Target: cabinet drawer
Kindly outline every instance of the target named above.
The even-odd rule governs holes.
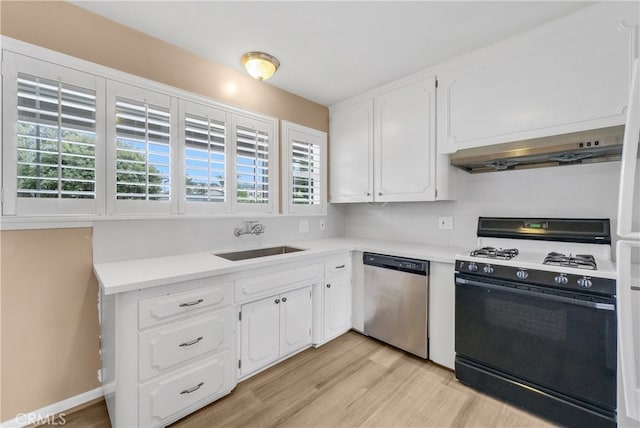
[[[323,280],[323,270],[324,268],[322,264],[314,264],[310,265],[293,267],[284,267],[282,271],[267,273],[262,275],[236,280],[235,285],[235,295],[236,302],[244,302],[261,298],[276,294],[293,288],[298,285],[309,285]]]
[[[342,255],[338,257],[334,257],[330,258],[325,261],[325,276],[340,275],[338,274],[349,273],[351,270],[351,259],[350,255]]]
[[[222,307],[231,304],[233,300],[233,289],[231,283],[223,283],[195,290],[163,296],[151,299],[143,300],[139,302],[139,328],[142,329],[189,314]],[[201,283],[203,286],[211,283],[212,279],[205,279],[184,283],[185,284],[197,284]],[[178,283],[176,287],[181,286]]]
[[[233,308],[228,308],[209,315],[199,317],[195,319],[172,324],[139,334],[139,377],[141,381],[158,374],[164,370],[178,364],[183,363],[210,352],[232,349],[235,318]]]
[[[222,395],[231,391],[235,384],[235,368],[232,351],[226,351],[209,359],[204,364],[180,371],[174,374],[146,384],[139,387],[139,423],[141,427],[158,426],[173,415],[182,416],[177,413],[199,402],[206,404],[205,400],[212,400],[217,395]]]

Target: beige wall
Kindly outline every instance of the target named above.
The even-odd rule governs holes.
[[[99,367],[96,299],[98,288],[92,272],[91,228],[77,229],[10,231],[0,232],[1,249],[0,270],[1,349],[0,356],[0,422],[12,419],[17,413],[31,411],[98,387],[96,371]],[[243,74],[83,10],[65,2],[2,1],[0,5],[0,34],[187,90],[237,106],[273,116],[324,131],[328,131],[328,108],[253,79]]]
[[[18,413],[34,410],[98,387],[96,372],[100,367],[99,351],[99,328],[97,316],[97,302],[98,284],[92,272],[92,228],[78,228],[74,229],[51,229],[20,231],[2,231],[0,237],[1,273],[0,273],[2,362],[1,371],[1,421],[11,420]]]

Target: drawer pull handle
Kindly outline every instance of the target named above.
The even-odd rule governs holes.
[[[197,300],[183,303],[179,304],[179,307],[187,307],[197,305],[205,301],[203,300],[205,299],[199,299]]]
[[[336,265],[335,269],[341,269],[346,267],[346,265],[344,264],[341,265],[337,266]]]
[[[331,284],[329,283],[330,284],[326,284],[327,289],[328,288],[331,288]]]
[[[188,394],[194,392],[199,389],[204,385],[204,382],[200,382],[199,384],[189,389],[184,390],[179,393],[181,394]]]
[[[202,336],[198,337],[198,338],[188,342],[181,343],[179,346],[180,347],[185,347],[193,345],[201,341],[203,338]]]

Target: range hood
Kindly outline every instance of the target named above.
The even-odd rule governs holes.
[[[460,150],[450,156],[450,164],[471,173],[488,172],[545,167],[615,161],[621,159],[624,125],[534,139],[525,140],[488,146]]]

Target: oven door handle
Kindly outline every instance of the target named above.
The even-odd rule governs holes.
[[[587,307],[600,310],[615,311],[615,305],[607,303],[593,302],[575,299],[566,297],[540,293],[508,287],[500,286],[472,280],[456,277],[455,280],[457,285],[468,285],[510,293],[526,295],[530,296],[534,295],[539,298],[549,300],[561,302],[579,306]]]

